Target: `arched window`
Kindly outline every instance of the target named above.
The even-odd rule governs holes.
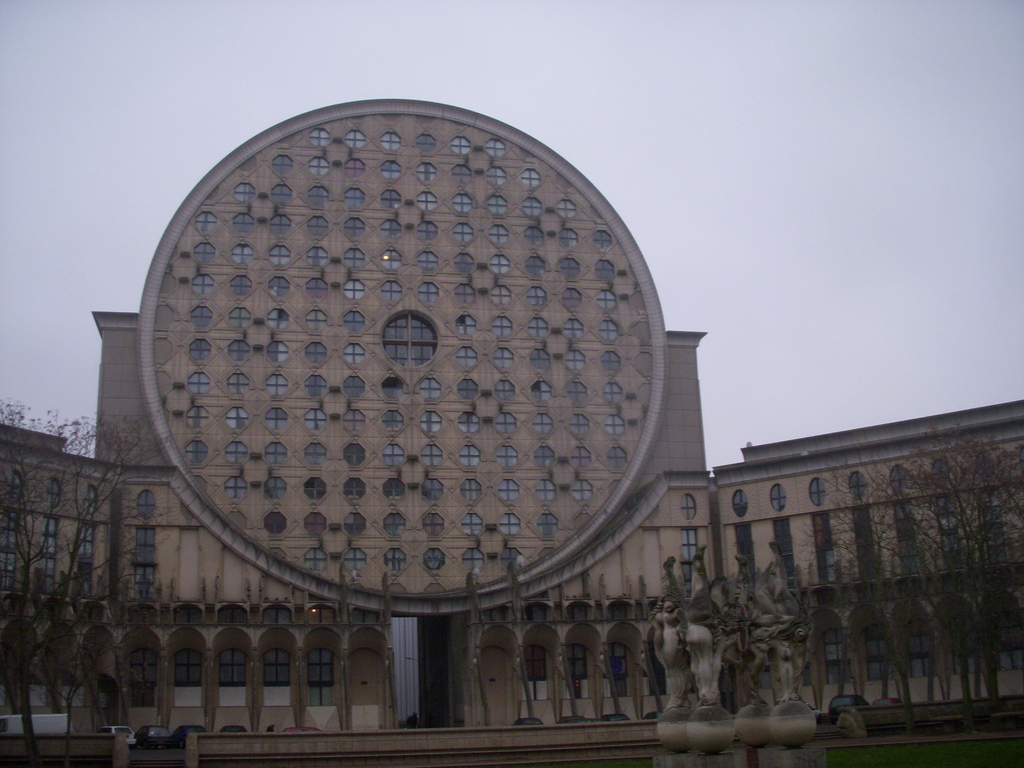
[[[853,499],[857,501],[862,501],[866,497],[867,491],[867,483],[862,473],[858,471],[854,471],[849,477],[849,492]]]
[[[50,511],[55,510],[60,504],[62,497],[62,492],[60,480],[54,476],[48,479],[47,490],[47,494]]]
[[[842,631],[836,627],[825,631],[822,636],[824,652],[826,684],[838,684],[842,675],[843,651],[843,644]]]
[[[174,661],[174,687],[197,687],[201,686],[202,670],[202,655],[199,651],[192,649],[182,649],[175,654]]]
[[[291,612],[288,608],[281,606],[271,606],[263,610],[263,624],[287,624],[291,623]]]
[[[333,706],[334,663],[333,654],[329,649],[317,648],[310,651],[307,657],[307,681],[310,706]]]
[[[200,608],[194,605],[182,605],[174,608],[173,620],[175,624],[203,624],[203,619],[202,612]]]
[[[614,642],[609,644],[609,650],[608,661],[611,674],[611,683],[616,696],[628,696],[628,688],[627,647],[623,644]]]
[[[88,515],[92,515],[96,513],[98,506],[98,491],[96,485],[89,485],[86,489],[83,499],[84,514]]]
[[[23,475],[16,470],[11,472],[8,480],[7,497],[9,502],[14,503],[18,503],[22,500],[24,492],[24,482]]]
[[[530,696],[534,700],[547,700],[547,679],[546,648],[540,645],[528,645],[524,650],[524,660],[526,668],[526,673]]]
[[[567,660],[570,678],[573,689],[573,696],[578,699],[587,695],[585,684],[588,678],[587,649],[583,644],[569,644],[567,651]]]
[[[526,606],[525,613],[525,617],[527,621],[540,622],[547,621],[548,613],[548,606],[542,603],[535,603]]]
[[[652,682],[645,671],[644,675],[652,689],[664,696],[667,692],[666,670],[656,655],[653,641],[649,640],[646,644],[646,654],[653,671],[654,677]]]
[[[608,607],[608,618],[612,620],[628,620],[630,617],[630,605],[626,602],[621,601],[612,603]]]
[[[130,706],[137,707],[155,707],[155,692],[157,681],[158,658],[156,653],[149,649],[142,648],[132,651],[129,657],[129,694]]]
[[[908,640],[909,672],[909,677],[928,677],[931,672],[931,661],[932,639],[930,630],[926,621],[918,620],[909,625],[907,631]]]
[[[1020,612],[1015,610],[1002,610],[998,617],[999,659],[999,666],[1001,670],[1024,669],[1024,627],[1022,623]]]
[[[331,624],[335,623],[335,611],[333,607],[324,605],[315,605],[310,607],[307,613],[307,624]]]
[[[247,612],[243,607],[235,605],[226,605],[219,609],[217,615],[218,623],[223,624],[247,624]]]
[[[567,619],[570,621],[584,621],[588,620],[588,605],[585,603],[573,603],[568,606],[567,615]]]
[[[820,506],[824,503],[826,496],[826,488],[824,483],[820,478],[816,477],[811,480],[809,487],[809,496],[811,501],[814,506]]]
[[[265,652],[263,659],[263,683],[265,687],[286,687],[290,685],[290,668],[291,658],[287,650],[276,648]]]
[[[244,652],[238,649],[226,649],[220,653],[218,658],[219,670],[219,683],[221,687],[244,687],[246,683],[246,658]]]
[[[138,516],[145,520],[150,519],[157,510],[157,497],[153,494],[152,490],[143,490],[135,501],[135,509],[138,510]]]
[[[869,680],[884,680],[888,674],[886,659],[886,645],[883,631],[879,625],[871,625],[865,628],[864,634],[865,657],[867,668],[867,676]]]

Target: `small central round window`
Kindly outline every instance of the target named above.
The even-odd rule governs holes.
[[[383,333],[383,341],[385,352],[390,359],[399,365],[413,367],[420,366],[432,359],[437,349],[437,332],[431,323],[421,316],[413,313],[406,313],[396,317],[385,326]]]

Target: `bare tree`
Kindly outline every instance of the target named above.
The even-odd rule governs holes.
[[[119,606],[125,589],[123,486],[151,454],[143,432],[132,424],[104,425],[102,460],[96,458],[97,427],[87,419],[63,420],[53,412],[44,420],[31,419],[23,406],[7,402],[0,403],[0,660],[3,687],[15,711],[22,715],[30,765],[42,765],[32,723],[33,691],[43,691],[51,709],[67,712],[95,669],[86,661],[96,654],[89,641],[89,629],[121,614]]]
[[[1024,582],[1024,477],[1020,456],[1005,447],[964,433],[936,435],[929,444],[903,460],[881,464],[846,483],[852,511],[837,527],[837,551],[841,551],[848,581],[854,581],[858,597],[876,608],[887,651],[886,657],[897,675],[910,727],[912,712],[908,675],[915,660],[914,605],[923,606],[959,671],[965,729],[974,729],[974,712],[969,670],[974,659],[981,663],[992,711],[999,707],[998,677],[1001,642],[1008,611]]]
[[[864,474],[855,475],[848,491],[855,506],[847,513],[834,517],[832,527],[833,545],[839,571],[853,602],[865,606],[870,614],[870,621],[863,626],[865,658],[868,676],[882,679],[884,684],[891,670],[896,680],[904,710],[904,719],[908,733],[914,730],[913,705],[910,684],[909,628],[913,615],[913,589],[908,589],[904,561],[900,558],[902,525],[894,506],[880,502],[869,506],[864,495],[869,484],[860,482]],[[879,661],[878,643],[884,647],[884,658]],[[847,638],[847,646],[855,645],[858,638]]]

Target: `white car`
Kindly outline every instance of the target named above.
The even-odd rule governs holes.
[[[134,731],[129,726],[105,726],[98,729],[97,733],[104,734],[116,734],[121,733],[125,734],[128,747],[133,748],[136,743],[136,739]]]

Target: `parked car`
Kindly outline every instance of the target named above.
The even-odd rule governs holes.
[[[158,748],[163,747],[169,748],[173,746],[172,737],[168,728],[158,725],[146,725],[135,732],[136,742],[136,747],[139,749]]]
[[[599,721],[608,722],[612,722],[629,721],[630,719],[627,715],[620,713],[609,713],[602,715],[599,719]]]
[[[590,722],[589,718],[577,715],[567,715],[560,718],[557,722],[559,724],[574,724]]]
[[[868,702],[860,695],[852,694],[854,695],[846,695],[836,696],[832,698],[829,704],[828,715],[830,721],[833,725],[837,722],[839,715],[839,709],[848,707],[868,706]]]
[[[225,725],[220,728],[220,733],[246,733],[247,729],[241,725]]]
[[[136,746],[136,738],[135,733],[129,726],[103,726],[97,730],[97,733],[104,734],[110,734],[115,735],[119,733],[125,734],[128,747],[132,748]]]
[[[319,732],[321,730],[315,727],[309,726],[292,726],[283,729],[283,733],[315,732]]]
[[[898,705],[902,703],[901,699],[897,697],[886,697],[884,698],[878,698],[871,702],[871,706],[881,706]]]
[[[651,711],[644,714],[642,719],[647,720],[657,720],[661,717],[662,713],[661,711]]]
[[[206,732],[205,726],[192,724],[193,725],[180,725],[176,728],[171,737],[173,743],[172,746],[179,748],[183,748],[186,740],[187,734],[195,732],[200,733]]]
[[[543,725],[543,722],[539,718],[533,717],[522,717],[515,720],[513,724],[514,726],[537,725]]]

